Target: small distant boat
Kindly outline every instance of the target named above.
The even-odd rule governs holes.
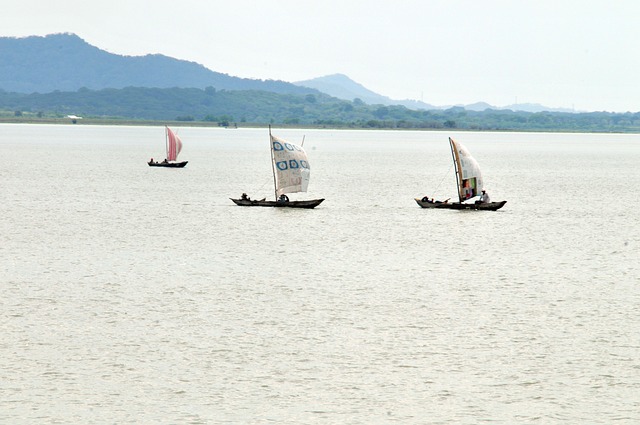
[[[82,118],[84,117],[73,115],[67,115],[67,118],[71,119],[71,122],[74,124],[76,124],[78,120],[84,119]]]
[[[306,192],[310,178],[310,168],[307,156],[302,146],[291,143],[272,135],[271,130],[269,126],[270,145],[275,194],[276,201],[272,201],[264,199],[258,200],[252,200],[243,193],[239,199],[230,198],[236,205],[241,206],[279,207],[288,208],[301,208],[310,209],[314,208],[324,201],[324,198],[311,200],[294,201],[290,201],[286,195],[287,193]]]
[[[493,202],[484,202],[481,195],[484,191],[483,180],[479,165],[475,159],[463,145],[449,138],[456,174],[459,202],[439,201],[426,197],[414,199],[421,208],[434,208],[464,210],[486,210],[495,211],[503,207],[507,201]],[[480,195],[480,200],[473,202],[472,199]]]
[[[152,167],[158,167],[181,168],[185,167],[188,161],[177,162],[177,158],[182,148],[182,143],[179,137],[167,126],[165,126],[166,132],[166,157],[164,161],[160,162],[154,161],[153,158],[147,164]]]

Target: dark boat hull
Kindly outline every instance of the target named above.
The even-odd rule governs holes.
[[[282,208],[301,208],[310,209],[314,208],[324,201],[324,198],[320,199],[299,201],[280,202],[276,201],[258,200],[252,200],[236,199],[230,198],[236,205],[243,206],[273,207]]]
[[[181,168],[185,167],[188,162],[189,161],[175,162],[150,162],[152,161],[148,162],[148,165],[152,167],[160,167],[177,168]]]
[[[484,203],[465,203],[453,202],[449,203],[439,202],[426,202],[416,197],[415,200],[421,208],[444,209],[467,210],[480,210],[495,211],[501,208],[505,205],[507,201],[494,202]]]

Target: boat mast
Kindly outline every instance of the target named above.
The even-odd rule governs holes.
[[[459,202],[462,203],[462,196],[460,188],[461,188],[461,181],[460,170],[459,166],[457,153],[454,148],[454,141],[449,137],[450,146],[452,154],[452,158],[454,163],[455,168],[457,192],[458,192]]]
[[[272,169],[274,184],[274,193],[276,202],[278,200],[277,189],[277,185],[275,167],[275,161],[273,147],[273,143],[271,131],[271,127],[269,124],[269,139],[271,158]]]

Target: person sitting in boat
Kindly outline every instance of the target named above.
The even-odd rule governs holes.
[[[435,200],[435,198],[429,199],[428,196],[424,196],[422,199],[422,202],[433,203]]]
[[[488,194],[485,190],[482,190],[482,194],[480,197],[480,201],[479,199],[478,203],[490,203],[490,198]]]
[[[149,162],[150,164],[154,163],[154,161],[152,157]]]
[[[167,163],[168,162],[166,158],[165,158],[162,163]]]
[[[281,194],[278,200],[278,202],[283,203],[289,202],[289,199],[287,195],[283,194]]]
[[[242,193],[241,198],[243,200],[250,201],[250,197],[248,197],[246,193]]]

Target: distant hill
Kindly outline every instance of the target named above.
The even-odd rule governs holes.
[[[308,80],[295,82],[294,84],[315,89],[340,99],[352,101],[353,99],[358,98],[368,104],[397,105],[401,105],[413,110],[425,110],[448,109],[452,107],[462,107],[467,110],[474,111],[483,111],[487,109],[496,110],[506,110],[530,112],[541,112],[545,111],[558,112],[576,112],[566,108],[551,108],[538,104],[525,103],[521,104],[514,104],[501,107],[494,106],[484,102],[478,102],[473,104],[463,105],[448,105],[436,106],[416,100],[395,100],[378,94],[366,88],[343,74],[334,74]]]
[[[220,90],[260,90],[284,94],[317,94],[317,90],[301,87],[284,81],[243,79],[212,71],[197,63],[172,58],[159,54],[140,56],[125,56],[109,53],[87,43],[77,35],[65,33],[45,36],[33,36],[22,38],[0,37],[0,89],[10,92],[25,93],[48,93],[54,91],[73,91],[84,88],[97,90],[107,88],[144,87],[167,88],[175,87],[203,89],[210,86]]]
[[[415,100],[394,100],[376,93],[366,88],[360,84],[352,80],[348,76],[341,74],[335,74],[307,80],[295,82],[296,85],[312,88],[339,99],[352,101],[357,98],[368,104],[397,105],[401,105],[413,110],[424,109],[438,109],[438,107]]]
[[[400,105],[412,110],[444,110],[452,106],[436,106],[415,100],[395,100],[371,91],[343,74],[335,74],[294,83],[271,80],[260,80],[239,78],[216,72],[194,62],[176,59],[159,54],[151,54],[143,56],[126,56],[109,53],[89,44],[75,34],[63,33],[44,36],[33,36],[21,38],[9,37],[0,37],[0,91],[19,93],[50,93],[55,91],[70,92],[85,88],[92,90],[119,89],[130,87],[163,88],[194,88],[203,89],[210,87],[220,90],[245,90],[270,92],[280,94],[305,95],[309,94],[318,95],[322,93],[350,102],[357,98],[370,105]],[[536,104],[520,104],[497,107],[482,102],[469,105],[456,105],[471,111],[483,111],[487,109],[535,112],[547,111],[556,112],[576,112],[570,109],[550,108]]]
[[[457,105],[463,107],[467,110],[476,111],[483,111],[487,109],[498,110],[507,110],[527,112],[562,112],[571,113],[576,111],[566,108],[551,108],[539,104],[529,103],[523,103],[513,104],[502,107],[497,107],[484,102],[477,102],[477,103],[465,105]]]

